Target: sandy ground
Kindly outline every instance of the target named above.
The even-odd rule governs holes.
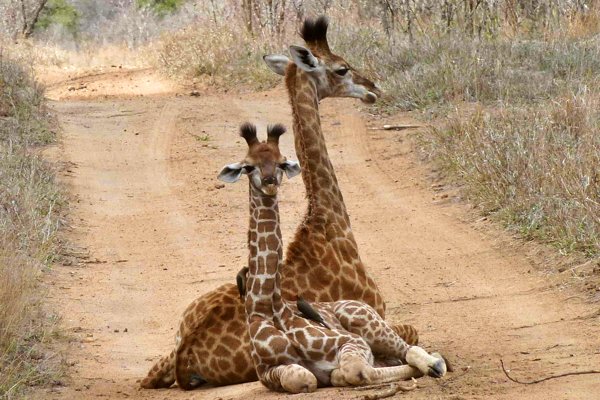
[[[203,94],[196,98],[147,71],[119,71],[53,81],[48,92],[64,132],[62,144],[55,152],[63,165],[61,176],[72,194],[71,225],[68,236],[76,250],[70,260],[56,267],[48,279],[52,302],[63,318],[62,326],[72,340],[67,353],[70,375],[65,385],[32,393],[32,397],[48,399],[126,398],[131,399],[269,399],[289,396],[269,392],[258,383],[183,392],[177,388],[162,390],[138,390],[138,383],[155,361],[171,349],[180,313],[195,297],[226,282],[231,282],[246,258],[247,185],[221,185],[215,178],[222,165],[239,160],[246,148],[237,135],[237,126],[248,119],[263,127],[270,122],[292,123],[286,94],[281,88],[256,94]],[[399,396],[421,399],[599,399],[600,375],[570,376],[527,387],[512,383],[502,373],[499,362],[502,357],[518,378],[529,379],[556,373],[597,368],[600,364],[600,320],[593,316],[599,305],[585,301],[587,297],[533,257],[519,243],[486,221],[473,222],[466,205],[457,201],[452,190],[432,185],[431,174],[411,150],[410,132],[368,130],[367,125],[381,125],[357,110],[356,100],[328,99],[322,103],[323,126],[363,259],[379,285],[387,302],[389,321],[412,323],[419,329],[425,347],[442,351],[453,361],[456,371],[441,380],[421,379],[419,390]],[[286,181],[280,193],[284,237],[288,242],[305,209],[302,181]],[[349,389],[324,389],[310,395],[293,395],[293,399],[358,398],[363,394]],[[282,136],[283,153],[294,159],[292,134]],[[399,115],[393,121],[413,123],[407,115]]]

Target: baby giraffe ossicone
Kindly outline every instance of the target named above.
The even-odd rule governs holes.
[[[281,156],[278,137],[286,131],[282,124],[268,127],[268,139],[264,143],[258,140],[255,126],[244,123],[240,133],[249,146],[246,156],[241,162],[225,166],[219,175],[219,179],[230,183],[238,181],[243,173],[249,176],[250,217],[248,235],[249,254],[245,306],[251,345],[251,355],[260,381],[270,389],[294,393],[315,391],[318,386],[354,386],[398,381],[424,375],[440,377],[446,373],[446,365],[443,359],[429,354],[420,347],[408,345],[379,315],[370,305],[357,301],[341,301],[311,304],[322,319],[321,323],[302,317],[295,304],[285,301],[281,296],[279,268],[282,262],[283,245],[281,236],[277,193],[284,173],[290,178],[300,173],[300,165]],[[378,368],[374,367],[374,354],[408,364]]]

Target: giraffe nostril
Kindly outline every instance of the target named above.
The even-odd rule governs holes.
[[[274,176],[271,176],[263,178],[262,183],[265,185],[272,185],[276,184],[276,179]]]

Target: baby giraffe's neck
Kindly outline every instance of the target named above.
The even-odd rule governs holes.
[[[249,190],[250,215],[248,235],[248,245],[249,251],[246,305],[246,311],[249,322],[255,319],[273,319],[274,312],[279,313],[284,306],[281,296],[278,271],[282,258],[283,249],[279,218],[278,200],[276,196],[267,196],[250,183]]]

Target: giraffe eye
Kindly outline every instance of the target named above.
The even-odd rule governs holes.
[[[250,172],[254,171],[255,167],[250,165],[246,165],[243,167],[246,172],[246,173],[250,173]]]
[[[349,70],[348,68],[341,68],[337,70],[335,70],[335,73],[341,76],[345,76]]]

